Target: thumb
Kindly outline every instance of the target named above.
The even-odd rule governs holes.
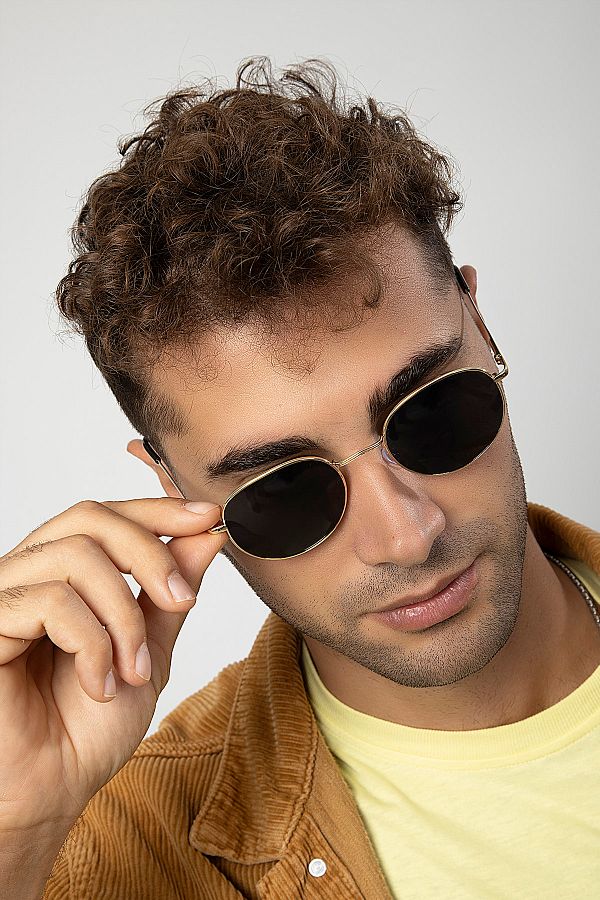
[[[164,687],[168,680],[173,647],[183,624],[192,607],[185,603],[180,604],[186,608],[181,614],[175,608],[172,613],[159,608],[142,588],[137,599],[146,621],[147,641],[152,661],[152,675],[154,680],[155,664],[160,681],[160,691]],[[228,540],[227,532],[215,535],[204,532],[195,535],[175,537],[166,543],[175,560],[180,573],[197,594],[200,590],[203,577],[208,566]]]

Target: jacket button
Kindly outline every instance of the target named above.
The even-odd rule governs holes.
[[[308,870],[311,875],[315,877],[319,877],[325,874],[327,868],[326,864],[322,859],[318,858],[313,858],[310,862],[308,866]]]

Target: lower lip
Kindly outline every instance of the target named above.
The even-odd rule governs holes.
[[[441,622],[457,614],[466,606],[477,583],[478,577],[474,561],[466,570],[440,592],[428,600],[387,611],[369,614],[374,618],[387,625],[399,630],[408,632],[421,630]]]

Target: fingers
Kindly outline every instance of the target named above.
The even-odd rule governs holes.
[[[28,535],[11,553],[15,553],[39,542],[65,535],[64,525],[67,517],[74,524],[93,517],[103,509],[118,513],[121,517],[139,525],[157,536],[174,536],[196,534],[215,524],[219,517],[221,508],[211,503],[202,504],[206,511],[210,511],[211,524],[206,526],[203,514],[191,512],[183,506],[187,501],[179,498],[162,497],[137,499],[122,501],[107,501],[83,500],[46,521]],[[68,533],[88,530],[75,527],[69,529]]]
[[[100,547],[120,572],[132,575],[156,605],[167,611],[182,608],[175,605],[183,599],[194,601],[199,585],[193,588],[185,582],[170,551],[157,535],[136,521],[116,511],[111,504],[103,504],[92,501],[83,501],[48,522],[30,536],[30,542],[21,544],[11,553],[0,560],[0,588],[6,579],[3,568],[9,562],[17,581],[31,582],[39,571],[36,561],[43,553],[48,541],[56,542],[66,537],[81,536],[75,555],[86,554],[85,534]],[[171,525],[165,533],[190,535],[203,532],[217,523],[220,513],[219,507],[213,507],[213,511],[204,516],[194,514],[182,509],[179,501],[175,500],[175,505],[170,505]],[[129,501],[124,501],[121,508],[129,513]],[[93,552],[94,544],[90,543],[89,548]],[[74,560],[69,571],[74,571]],[[25,565],[18,566],[19,561],[24,561]],[[168,526],[166,519],[162,524]]]
[[[88,606],[67,582],[59,580],[19,586],[19,601],[7,612],[5,605],[0,603],[0,632],[11,637],[11,632],[23,632],[32,638],[47,636],[54,645],[75,656],[75,668],[83,690],[93,699],[105,702],[104,691],[105,678],[112,667],[112,653],[111,638]],[[0,678],[0,704],[4,701],[2,691],[7,683]]]
[[[0,559],[0,666],[26,652],[31,643],[46,635],[63,651],[76,654],[75,667],[84,690],[95,699],[104,699],[104,680],[112,667],[133,686],[146,683],[144,670],[136,671],[136,662],[140,663],[142,645],[154,639],[169,662],[173,643],[200,586],[205,569],[226,541],[226,535],[210,535],[203,533],[219,521],[221,507],[207,505],[208,515],[199,515],[183,509],[182,502],[172,497],[146,500],[99,503],[85,500],[44,523],[8,554]],[[164,533],[173,535],[173,550],[181,538],[192,550],[174,553],[157,536]],[[136,600],[121,573],[130,573],[143,588]],[[180,569],[188,572],[193,558],[192,586],[187,583]],[[148,633],[148,620],[152,626],[152,639]],[[173,611],[186,613],[173,618]]]
[[[122,678],[135,686],[143,680],[135,671],[136,655],[139,648],[146,639],[146,628],[143,614],[127,583],[106,553],[91,536],[83,534],[67,535],[56,541],[45,542],[35,554],[26,558],[21,557],[5,559],[0,564],[0,583],[9,577],[17,583],[0,591],[0,598],[6,599],[7,593],[19,590],[22,594],[20,601],[11,603],[9,609],[0,610],[0,634],[9,637],[19,636],[29,640],[40,636],[40,621],[31,617],[32,594],[27,598],[25,587],[44,582],[50,578],[67,582],[92,611],[99,622],[106,627],[112,643],[113,662]],[[0,654],[6,656],[7,648],[0,645]]]
[[[150,600],[142,590],[138,598],[138,603],[144,614],[149,642],[151,646],[159,648],[161,652],[153,656],[153,674],[156,668],[159,690],[167,683],[169,676],[171,656],[176,639],[190,609],[190,605],[186,603],[179,604],[184,608],[181,614],[165,612]],[[227,534],[213,535],[202,534],[197,536],[187,536],[172,538],[167,545],[171,551],[187,581],[193,585],[200,584],[209,564],[226,542]],[[199,648],[203,641],[211,640],[209,635],[199,635]]]

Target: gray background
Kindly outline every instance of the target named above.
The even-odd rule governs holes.
[[[477,268],[479,306],[511,369],[505,384],[513,430],[524,468],[528,496],[600,531],[597,343],[600,321],[597,280],[599,189],[598,47],[600,4],[593,2],[348,2],[265,0],[261,2],[64,2],[3,4],[1,31],[1,233],[0,554],[5,554],[43,521],[83,498],[118,499],[163,495],[151,471],[125,452],[127,441],[136,437],[77,338],[58,338],[61,325],[52,305],[52,293],[70,258],[68,235],[83,191],[96,176],[118,162],[116,139],[143,127],[142,107],[179,84],[212,75],[229,84],[242,57],[266,54],[280,67],[311,55],[328,57],[355,90],[406,108],[420,132],[458,162],[465,205],[449,236],[455,262]],[[226,663],[245,656],[268,610],[221,555],[209,567],[195,608],[190,613],[175,645],[171,679],[160,698],[149,734],[170,709],[213,677]]]

